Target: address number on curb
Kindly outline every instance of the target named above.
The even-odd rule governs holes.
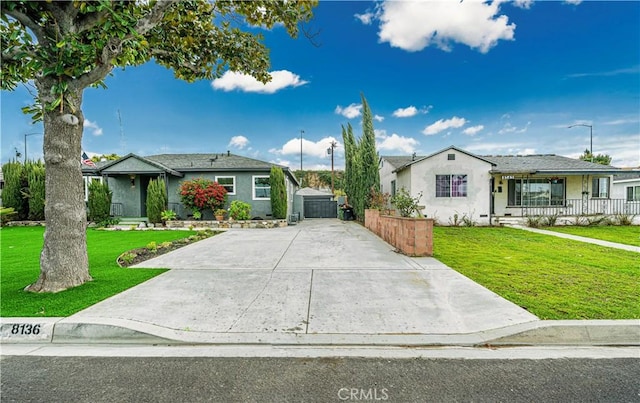
[[[26,322],[10,323],[2,323],[0,335],[0,341],[7,342],[15,342],[19,343],[24,342],[46,341],[50,338],[53,331],[53,327],[54,323],[49,323],[45,322],[33,323]]]
[[[24,323],[22,324],[12,324],[10,333],[13,335],[36,335],[40,334],[41,328],[41,324],[32,324]]]

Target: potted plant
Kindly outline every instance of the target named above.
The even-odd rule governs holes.
[[[224,217],[227,212],[225,209],[216,209],[214,212],[215,217],[217,221],[223,221],[224,219]]]

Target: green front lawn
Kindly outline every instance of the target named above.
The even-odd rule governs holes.
[[[0,272],[2,281],[0,287],[0,317],[63,316],[68,316],[109,297],[165,272],[161,269],[131,269],[119,268],[115,259],[122,253],[131,249],[143,247],[153,241],[159,243],[187,237],[196,232],[190,231],[104,231],[89,229],[87,233],[87,241],[90,269],[93,281],[78,287],[55,294],[36,294],[23,291],[24,287],[36,280],[39,274],[39,257],[43,242],[44,227],[5,227],[0,229]]]
[[[624,244],[636,246],[640,246],[640,226],[561,226],[557,227],[544,227],[544,229],[569,234]]]
[[[434,256],[445,264],[543,319],[640,319],[640,254],[511,228],[463,227],[435,227],[434,232]]]

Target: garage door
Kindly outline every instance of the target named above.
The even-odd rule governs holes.
[[[305,198],[304,205],[304,218],[337,218],[337,201],[333,201],[325,199],[309,199]]]

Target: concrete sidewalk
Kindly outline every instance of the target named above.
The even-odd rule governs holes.
[[[357,223],[323,219],[304,221],[295,226],[277,229],[244,229],[232,230],[147,261],[134,267],[167,268],[172,270],[67,318],[54,318],[42,327],[38,340],[65,343],[199,343],[299,345],[385,345],[406,346],[449,345],[453,346],[555,344],[610,345],[640,345],[640,321],[544,321],[465,277],[433,258],[411,258],[395,253],[391,247]],[[14,326],[18,319],[6,318],[3,322],[3,342],[19,342],[19,338],[4,338],[8,326]]]
[[[533,228],[520,225],[510,225],[510,227],[532,232],[578,241],[583,242],[594,244],[607,247],[635,252],[640,253],[640,247],[631,245],[623,244],[580,236],[547,230],[537,228]],[[640,238],[640,227],[639,229],[638,234]]]

